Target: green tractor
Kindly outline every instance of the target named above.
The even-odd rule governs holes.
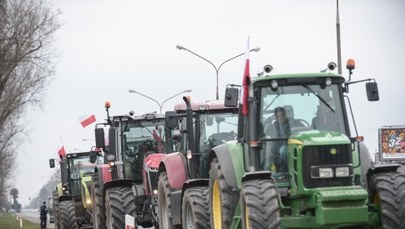
[[[91,151],[87,152],[70,153],[62,156],[60,161],[61,179],[62,182],[58,184],[55,191],[53,191],[53,211],[55,228],[67,229],[74,228],[91,228],[91,215],[92,199],[90,195],[91,176],[94,172],[96,165],[104,162],[104,158],[99,152]],[[49,163],[51,168],[55,168],[55,159],[50,159]]]
[[[364,168],[369,157],[362,140],[357,132],[349,99],[346,95],[351,84],[368,81],[366,85],[368,101],[379,101],[377,84],[374,79],[351,81],[352,70],[354,61],[348,61],[347,67],[350,71],[349,80],[340,75],[328,72],[306,74],[270,75],[271,67],[266,66],[265,71],[256,78],[244,83],[246,94],[242,100],[250,102],[244,104],[239,116],[238,140],[228,142],[212,149],[209,156],[210,166],[209,183],[211,222],[211,228],[379,228],[405,228],[405,175],[397,172],[398,165],[383,165]],[[226,86],[225,106],[238,106],[239,89],[233,86]],[[336,65],[330,64],[330,71]]]

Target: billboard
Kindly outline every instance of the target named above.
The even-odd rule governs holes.
[[[405,160],[405,126],[385,126],[380,128],[379,129],[379,135],[380,157],[381,160],[392,161],[400,161]]]

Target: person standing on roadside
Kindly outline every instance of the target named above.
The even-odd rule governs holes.
[[[40,208],[40,219],[41,221],[40,226],[41,224],[41,229],[45,229],[46,228],[47,220],[48,209],[46,205],[46,202],[44,201],[42,206]]]

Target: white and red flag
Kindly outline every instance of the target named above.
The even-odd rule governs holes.
[[[245,54],[246,58],[245,71],[244,69],[243,82],[242,84],[243,86],[242,108],[242,114],[245,116],[247,116],[248,112],[248,100],[249,94],[250,76],[250,64],[249,55],[250,51],[249,44],[249,37],[248,37],[246,53]]]
[[[84,128],[93,123],[96,121],[96,118],[94,114],[84,114],[86,115],[82,115],[78,117],[78,119],[80,123],[83,127]]]

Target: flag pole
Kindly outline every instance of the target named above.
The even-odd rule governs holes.
[[[339,0],[336,0],[337,5],[336,20],[336,26],[337,44],[337,50],[338,68],[338,73],[341,74],[342,74],[342,68],[341,51],[341,43],[340,26],[339,9]]]

